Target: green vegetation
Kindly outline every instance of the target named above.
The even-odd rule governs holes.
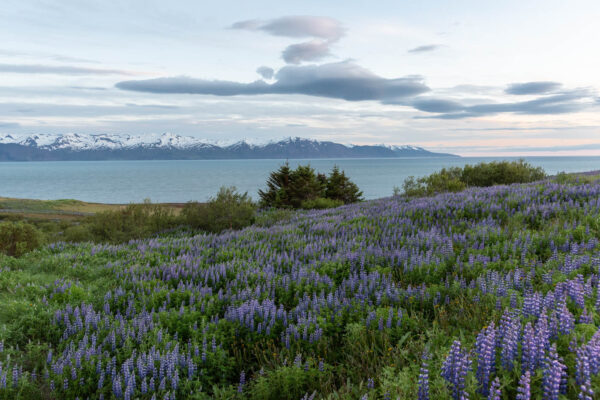
[[[533,166],[523,160],[517,161],[496,161],[474,165],[466,165],[462,168],[458,167],[445,168],[440,171],[424,177],[416,178],[412,176],[406,179],[403,185],[404,194],[408,196],[429,196],[435,194],[447,192],[458,192],[470,187],[487,187],[495,185],[532,182],[544,179],[546,175],[542,168]]]
[[[125,243],[131,240],[174,234],[185,231],[219,232],[226,229],[240,229],[253,223],[255,218],[256,206],[247,194],[240,194],[233,188],[221,188],[217,195],[206,203],[191,202],[184,205],[181,210],[170,205],[162,204],[154,204],[149,201],[139,204],[101,206],[97,203],[88,208],[89,204],[72,200],[44,201],[11,199],[3,202],[5,213],[0,215],[0,253],[18,256],[48,243],[65,242]],[[66,206],[89,210],[96,209],[96,213],[82,213],[71,208],[57,214],[57,208]]]
[[[39,230],[34,226],[30,224],[21,222],[2,222],[0,225],[0,252],[12,256],[19,256],[40,246],[43,241],[43,236]]]
[[[308,165],[304,166],[300,165],[293,171],[287,162],[277,170],[271,173],[267,183],[267,191],[259,190],[260,202],[261,207],[287,208],[292,209],[329,208],[361,201],[362,193],[359,189],[338,167],[334,166],[329,176],[319,173],[315,173],[315,170]]]
[[[600,391],[600,292],[598,288],[600,261],[600,181],[595,177],[563,175],[531,184],[492,187],[417,199],[398,196],[317,212],[274,209],[256,215],[255,225],[243,230],[197,235],[180,232],[121,244],[55,243],[17,257],[0,255],[0,400],[150,399],[308,399],[314,392],[314,399],[513,399],[527,387],[531,399],[578,399]],[[140,215],[153,212],[156,205],[148,204],[110,218],[135,223]],[[220,192],[229,209],[247,205],[246,197],[226,188]]]
[[[235,187],[226,188],[222,187],[215,198],[211,198],[207,203],[190,202],[185,205],[181,212],[182,222],[194,229],[198,229],[209,232],[219,232],[226,229],[240,229],[253,223],[255,218],[256,207],[247,193],[241,194],[237,192]]]
[[[149,202],[141,204],[131,204],[120,210],[100,212],[88,218],[86,222],[77,228],[81,229],[86,226],[92,239],[97,242],[122,243],[134,239],[144,238],[156,235],[159,232],[175,228],[180,222],[176,215],[169,208],[159,204],[153,204]],[[88,239],[86,236],[79,239]]]

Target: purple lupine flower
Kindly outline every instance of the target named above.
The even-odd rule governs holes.
[[[476,374],[480,387],[480,392],[483,396],[487,396],[489,392],[490,377],[493,373],[495,368],[495,343],[496,331],[493,321],[490,325],[482,330],[477,337],[475,345],[475,350],[477,354],[478,365]]]
[[[465,393],[464,389],[465,387],[465,378],[471,367],[471,362],[466,352],[462,348],[461,341],[455,340],[452,345],[449,354],[444,362],[442,366],[442,377],[451,385],[452,395],[455,400],[459,400]]]
[[[114,394],[116,398],[121,398],[122,394],[122,387],[121,378],[119,374],[113,381],[113,394]]]
[[[589,313],[588,312],[586,308],[584,308],[582,313],[579,318],[578,322],[582,324],[592,324],[593,322],[593,318],[591,314]]]
[[[550,351],[546,359],[542,385],[543,387],[544,399],[551,400],[558,400],[562,389],[563,381],[566,376],[566,366],[560,361],[562,361],[556,352],[556,344],[552,344]]]
[[[240,378],[237,391],[239,392],[237,393],[241,393],[243,392],[243,388],[246,382],[245,372],[243,370],[240,375]]]
[[[502,394],[500,386],[500,381],[498,377],[496,377],[492,382],[489,392],[488,396],[488,400],[501,400],[501,394]]]
[[[512,370],[514,361],[517,356],[519,340],[521,329],[521,324],[518,318],[506,313],[502,318],[500,329],[501,335],[500,341],[501,353],[501,363],[504,368],[508,370]]]
[[[12,385],[13,387],[17,387],[19,382],[20,374],[19,368],[15,365],[14,367],[13,365],[12,376]]]
[[[368,378],[367,383],[367,388],[370,389],[374,389],[375,385],[374,380],[373,378]]]
[[[422,357],[422,362],[419,374],[418,385],[418,400],[429,400],[429,380],[428,357],[429,357],[428,353],[424,353]]]
[[[530,372],[528,369],[521,377],[519,381],[519,386],[518,384],[516,400],[531,400],[530,379]]]
[[[574,318],[568,309],[565,302],[562,302],[559,306],[557,312],[556,312],[558,320],[559,330],[560,334],[569,334],[574,328]]]
[[[580,391],[578,395],[578,400],[592,400],[594,399],[593,394],[594,396],[594,392],[591,386],[591,383],[590,378],[587,378],[585,382],[581,385],[580,386]]]

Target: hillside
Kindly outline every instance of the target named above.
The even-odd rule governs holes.
[[[131,242],[125,245],[57,244],[17,259],[0,256],[0,340],[1,344],[0,398],[98,398],[291,399],[312,398],[418,398],[419,389],[433,399],[460,398],[487,399],[490,391],[501,390],[504,398],[515,398],[518,390],[530,390],[533,398],[577,398],[580,392],[599,391],[600,337],[598,330],[600,247],[600,182],[574,180],[561,184],[551,180],[532,184],[491,187],[410,200],[399,197],[376,200],[324,211],[300,212],[239,231],[213,235],[182,236]]]
[[[151,135],[140,136],[99,134],[95,135],[70,134],[58,135],[33,135],[24,137],[13,135],[0,136],[0,161],[50,161],[73,160],[146,160],[155,159],[159,160],[182,159],[270,159],[334,158],[417,157],[457,157],[450,154],[431,152],[419,147],[411,146],[364,145],[350,146],[332,142],[295,138],[261,144],[250,144],[244,141],[226,145],[221,145],[192,137],[166,133],[159,136]]]

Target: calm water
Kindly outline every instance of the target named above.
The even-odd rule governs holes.
[[[182,161],[130,161],[0,162],[0,196],[20,198],[45,199],[58,199],[71,198],[92,202],[119,203],[138,202],[148,198],[155,202],[185,202],[191,200],[203,201],[216,193],[221,185],[235,186],[242,191],[246,191],[256,199],[258,189],[263,188],[270,172],[283,164],[284,160],[186,160]],[[465,158],[387,159],[348,159],[290,160],[291,167],[308,163],[319,172],[329,172],[336,163],[362,190],[367,199],[391,196],[394,186],[401,186],[405,178],[411,175],[422,176],[449,166],[459,166],[497,159],[514,159],[510,158]],[[530,157],[525,159],[533,165],[541,166],[550,174],[561,172],[580,172],[600,169],[600,157]]]

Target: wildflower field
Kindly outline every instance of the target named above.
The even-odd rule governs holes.
[[[590,178],[560,183],[550,180],[530,184],[490,187],[415,199],[394,197],[326,210],[291,213],[284,219],[261,218],[260,223],[239,231],[134,241],[124,245],[58,243],[18,258],[0,256],[0,399],[468,399],[593,399],[600,390],[600,290],[600,184]]]

